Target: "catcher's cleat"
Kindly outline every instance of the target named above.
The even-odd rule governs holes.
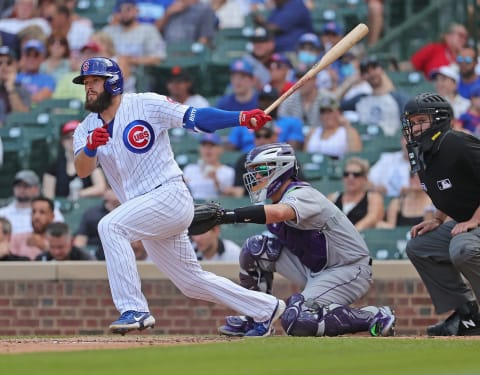
[[[253,328],[244,334],[247,337],[260,337],[271,336],[273,329],[273,325],[275,321],[279,319],[285,310],[287,306],[283,300],[278,300],[277,305],[270,319],[266,321],[262,322],[253,322]]]
[[[369,329],[370,334],[373,336],[395,336],[395,318],[394,314],[391,309],[387,306],[383,306],[378,308],[379,310],[374,317]]]
[[[110,324],[109,328],[112,333],[116,333],[124,335],[128,332],[134,330],[143,330],[147,328],[153,328],[155,324],[155,320],[153,316],[148,312],[139,312],[130,310],[121,314],[118,320],[115,321]]]

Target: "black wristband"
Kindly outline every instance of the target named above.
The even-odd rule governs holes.
[[[236,223],[249,223],[266,224],[266,215],[264,205],[253,205],[255,206],[250,206],[239,208],[234,209],[235,219]]]

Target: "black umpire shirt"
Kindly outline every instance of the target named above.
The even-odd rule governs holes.
[[[424,155],[425,167],[419,173],[420,179],[436,208],[451,217],[458,222],[468,221],[480,204],[480,139],[463,132],[450,130],[433,145],[432,150]]]

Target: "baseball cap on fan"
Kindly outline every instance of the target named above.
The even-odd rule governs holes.
[[[95,53],[97,53],[101,51],[101,48],[99,44],[94,41],[89,41],[82,47],[81,52],[86,52],[84,51],[89,50]]]
[[[325,23],[322,29],[322,34],[328,34],[343,35],[344,31],[342,26],[337,22],[333,21],[328,21],[330,22]]]
[[[14,186],[21,182],[22,182],[29,186],[37,186],[41,183],[40,182],[38,175],[32,170],[22,170],[18,172],[17,172],[14,178],[13,183]]]
[[[42,41],[35,39],[29,39],[24,45],[22,49],[23,52],[27,52],[29,50],[33,50],[41,54],[44,54],[46,50],[45,47],[44,43]]]
[[[173,66],[170,71],[170,73],[167,79],[168,82],[187,82],[192,81],[190,74],[186,71],[186,70],[179,66]]]
[[[263,42],[271,40],[273,40],[273,34],[267,29],[263,27],[256,27],[253,31],[250,37],[251,42]]]
[[[437,69],[433,70],[431,74],[430,75],[431,79],[435,79],[436,78],[438,74],[442,75],[451,79],[456,83],[458,84],[460,79],[460,76],[458,70],[453,66],[442,66]]]
[[[248,62],[248,61],[242,59],[238,59],[238,60],[233,61],[231,65],[230,66],[230,73],[241,73],[253,76],[254,72],[254,70],[253,65]]]
[[[70,120],[63,125],[61,129],[61,134],[64,135],[68,134],[69,133],[74,132],[80,123],[80,121],[76,120]]]
[[[219,135],[215,133],[205,133],[202,137],[200,141],[200,144],[205,144],[222,145],[222,141]]]

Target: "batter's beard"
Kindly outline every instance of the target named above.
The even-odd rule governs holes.
[[[85,104],[85,109],[94,113],[101,113],[103,112],[111,106],[113,98],[113,95],[105,91],[98,95],[97,99],[90,101],[88,100],[88,96],[87,96]]]

